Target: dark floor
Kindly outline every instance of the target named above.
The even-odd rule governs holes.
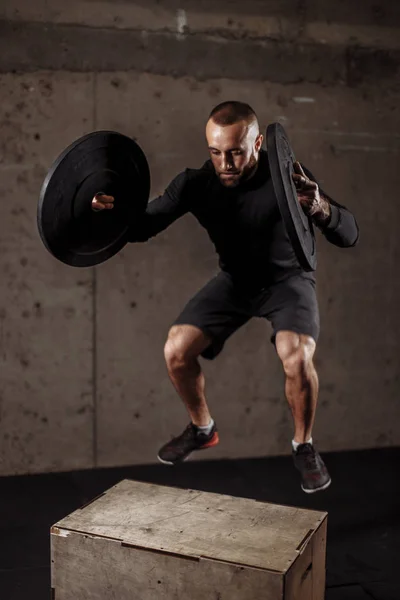
[[[0,478],[0,600],[44,600],[50,598],[49,586],[49,526],[122,479],[126,478],[239,496],[277,503],[328,511],[327,582],[326,600],[400,600],[400,448],[328,454],[324,455],[333,480],[332,486],[326,491],[310,496],[302,493],[290,457],[281,457],[210,462],[189,462],[178,467],[169,467],[160,465],[107,469],[54,474]]]

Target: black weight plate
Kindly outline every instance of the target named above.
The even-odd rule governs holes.
[[[100,264],[117,253],[127,243],[129,226],[145,211],[148,202],[150,187],[150,175],[147,160],[141,149],[133,139],[119,133],[110,131],[97,131],[84,136],[75,141],[56,159],[46,177],[40,193],[37,217],[39,232],[43,242],[52,255],[68,265],[84,267]],[[94,212],[91,206],[92,197],[99,191],[115,197],[114,209]]]
[[[294,170],[293,164],[296,160],[284,128],[278,122],[268,125],[266,134],[268,157],[273,185],[280,212],[295,253],[298,260],[303,269],[307,271],[315,271],[317,262],[316,257],[316,247],[314,231],[311,219],[306,216],[298,200],[295,186],[292,177]]]

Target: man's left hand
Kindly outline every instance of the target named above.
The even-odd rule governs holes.
[[[292,176],[296,189],[298,199],[306,215],[314,219],[319,224],[329,220],[330,216],[330,206],[328,201],[320,195],[318,184],[307,177],[298,161],[296,161],[293,166],[295,171]]]

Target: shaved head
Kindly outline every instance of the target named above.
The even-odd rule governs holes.
[[[206,128],[206,136],[211,157],[217,176],[225,187],[235,187],[253,175],[256,169],[263,138],[260,133],[257,117],[253,109],[247,104],[236,101],[227,101],[216,106],[210,113]]]
[[[257,121],[257,117],[253,109],[248,104],[237,101],[226,101],[219,104],[210,112],[209,118],[218,125],[225,126],[234,124],[242,121],[251,124]]]

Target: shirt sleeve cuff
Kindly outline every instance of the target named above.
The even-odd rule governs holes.
[[[340,222],[341,215],[340,213],[340,209],[336,206],[330,203],[331,215],[329,222],[325,227],[324,225],[324,230],[328,231],[332,231],[336,229],[338,226]]]

